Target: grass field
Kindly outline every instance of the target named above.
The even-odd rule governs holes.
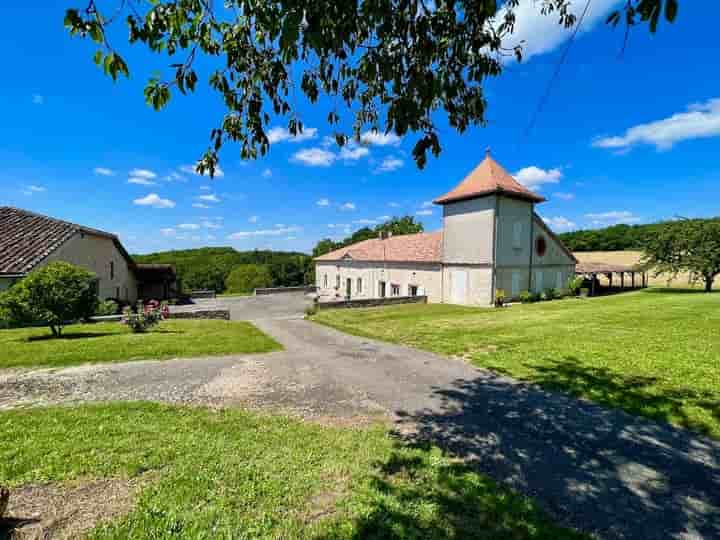
[[[146,483],[127,512],[106,523],[87,523],[92,539],[315,538],[329,539],[487,539],[580,538],[579,534],[556,527],[539,512],[533,502],[503,488],[460,463],[444,457],[437,449],[401,446],[383,428],[341,429],[304,423],[282,417],[260,416],[239,411],[176,407],[144,403],[30,409],[0,413],[0,429],[7,444],[0,445],[0,482],[19,492],[22,485],[75,486],[101,478],[116,479],[112,493],[116,496],[122,482],[145,477]],[[106,513],[110,494],[100,486],[91,498],[80,501],[83,516]],[[71,496],[66,497],[64,512],[73,513]]]
[[[574,299],[516,306],[500,310],[442,305],[414,305],[358,310],[330,310],[319,313],[314,320],[353,334],[404,344],[446,355],[462,357],[476,365],[644,416],[667,421],[720,438],[720,295],[672,289],[648,289],[614,296],[582,300]]]
[[[115,322],[66,326],[61,338],[53,338],[47,328],[0,330],[0,368],[10,368],[36,366],[49,366],[56,367],[79,364],[167,358],[267,352],[280,349],[281,345],[249,323],[212,320],[168,320],[146,333],[134,334],[125,326]]]

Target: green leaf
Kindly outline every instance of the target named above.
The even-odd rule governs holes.
[[[678,13],[678,4],[677,0],[666,0],[665,13],[666,21],[673,23]]]

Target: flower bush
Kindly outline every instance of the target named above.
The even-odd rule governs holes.
[[[140,301],[138,302],[135,310],[128,306],[124,308],[121,323],[126,325],[135,333],[141,333],[145,332],[150,328],[158,324],[169,316],[169,308],[166,302],[160,303],[155,300],[150,300],[145,305]]]

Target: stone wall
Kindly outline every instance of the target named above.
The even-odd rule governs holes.
[[[296,287],[284,287],[262,288],[258,288],[253,291],[256,296],[273,294],[294,293],[301,292],[312,293],[316,291],[316,286],[298,286]]]
[[[315,304],[318,310],[352,308],[358,308],[382,306],[405,304],[427,304],[427,296],[414,296],[412,297],[393,297],[366,299],[358,299],[346,301],[320,302]]]
[[[172,312],[168,315],[170,319],[211,319],[230,320],[230,311],[225,309],[216,309],[214,310],[192,310]]]

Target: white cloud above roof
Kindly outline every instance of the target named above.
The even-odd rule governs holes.
[[[104,167],[95,167],[92,172],[96,175],[109,177],[111,176],[115,176],[116,172],[111,169]]]
[[[293,136],[285,127],[277,126],[272,128],[266,133],[270,144],[273,144],[286,141],[296,143],[313,139],[318,136],[318,128],[306,127],[301,131],[303,132]]]
[[[529,189],[537,189],[546,184],[554,184],[559,182],[562,177],[562,173],[560,169],[556,168],[552,169],[545,169],[535,166],[530,166],[523,168],[513,174],[515,179]]]
[[[388,133],[383,133],[376,131],[368,130],[361,134],[360,139],[362,143],[377,146],[398,146],[401,142],[402,138],[392,132]]]
[[[141,206],[149,206],[162,209],[171,208],[175,208],[175,202],[169,199],[161,198],[158,194],[154,193],[150,193],[144,197],[133,200],[133,204]]]

